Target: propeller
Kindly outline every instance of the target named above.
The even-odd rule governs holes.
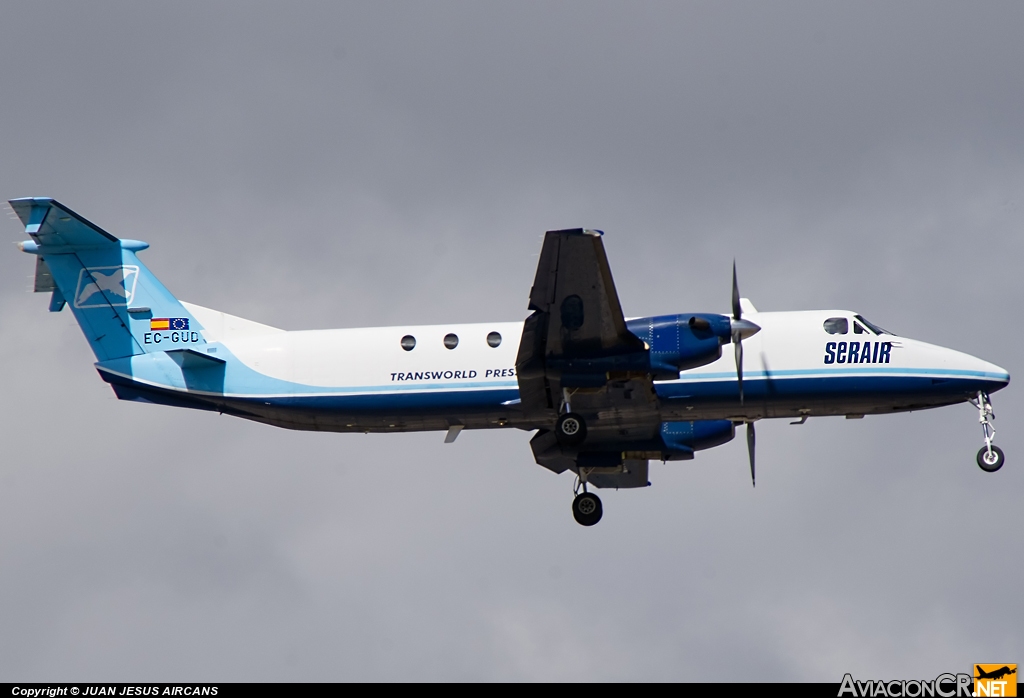
[[[742,340],[756,334],[761,328],[753,322],[742,319],[742,310],[738,285],[736,264],[734,259],[732,282],[732,317],[731,321],[732,341],[734,345],[734,351],[736,364],[740,404],[744,404],[743,375],[743,351]]]
[[[743,340],[757,333],[761,328],[756,324],[742,318],[742,313],[735,260],[734,259],[732,281],[732,316],[731,323],[732,339],[734,346],[740,404],[744,405],[743,372]],[[756,435],[753,421],[746,421],[746,436],[752,483],[756,488],[755,469],[755,451]]]
[[[737,269],[735,259],[733,264],[732,285],[732,304],[733,318],[737,320],[741,319],[742,311],[740,300],[737,277]]]
[[[736,263],[734,259],[732,281],[732,297],[733,323],[732,339],[734,344],[734,349],[740,400],[741,406],[744,402],[743,381],[743,374],[742,370],[743,362],[743,357],[742,338],[735,327],[735,323],[741,320],[742,313],[737,278]]]
[[[752,486],[756,487],[755,472],[755,433],[754,422],[747,422],[746,427],[746,436],[748,451],[752,481]]]

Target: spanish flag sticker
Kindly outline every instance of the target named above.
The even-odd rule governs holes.
[[[150,331],[171,330],[189,330],[189,318],[152,318],[150,321]]]

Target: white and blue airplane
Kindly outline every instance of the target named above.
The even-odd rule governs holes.
[[[454,441],[462,429],[516,428],[535,432],[530,444],[537,463],[557,473],[574,472],[573,518],[586,527],[599,522],[603,511],[600,499],[587,489],[648,487],[648,462],[692,459],[695,452],[732,441],[737,425],[745,425],[752,482],[755,475],[755,422],[760,419],[844,415],[848,418],[925,409],[969,401],[977,407],[985,439],[976,463],[989,473],[1002,467],[1005,455],[993,443],[993,411],[989,394],[1008,385],[1008,371],[965,353],[894,335],[850,310],[759,312],[739,293],[733,266],[732,314],[696,313],[624,319],[599,231],[579,229],[546,232],[525,321],[304,331],[287,331],[177,300],[136,256],[148,243],[114,237],[51,198],[23,198],[9,201],[29,237],[19,248],[36,256],[35,291],[52,292],[49,309],[56,312],[69,305],[97,359],[95,367],[120,399],[214,411],[292,429],[343,432],[446,431],[445,443]]]

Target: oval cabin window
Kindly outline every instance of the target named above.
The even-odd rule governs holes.
[[[830,334],[847,334],[849,324],[847,318],[836,317],[834,318],[830,318],[824,321],[823,326],[825,331]]]
[[[410,351],[414,349],[416,345],[416,339],[411,335],[405,335],[400,342],[401,347],[406,351]]]
[[[497,348],[501,343],[502,339],[501,334],[495,331],[491,331],[487,336],[486,340],[488,345],[493,348]]]
[[[449,333],[444,337],[443,342],[444,346],[448,349],[451,350],[457,347],[459,342],[459,339],[457,335],[453,333]]]

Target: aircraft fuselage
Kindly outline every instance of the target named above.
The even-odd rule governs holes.
[[[279,330],[185,303],[204,328],[204,349],[227,361],[221,383],[203,385],[159,352],[96,364],[103,378],[114,385],[120,397],[220,411],[291,429],[348,432],[384,432],[446,430],[455,424],[473,428],[515,427],[529,430],[550,426],[521,409],[515,364],[524,323],[516,322],[297,331]],[[845,415],[851,417],[930,408],[966,401],[980,391],[995,392],[1010,380],[1005,369],[957,351],[894,335],[859,332],[850,310],[748,313],[762,331],[745,340],[744,376],[745,400],[740,404],[734,355],[726,350],[717,361],[683,372],[678,379],[654,382],[662,421],[727,419],[739,422],[768,418]],[[828,334],[822,327],[828,318],[847,318],[846,334]],[[156,341],[170,347],[189,346],[169,330],[156,333]],[[413,337],[416,345],[407,351],[401,344],[404,337]]]

